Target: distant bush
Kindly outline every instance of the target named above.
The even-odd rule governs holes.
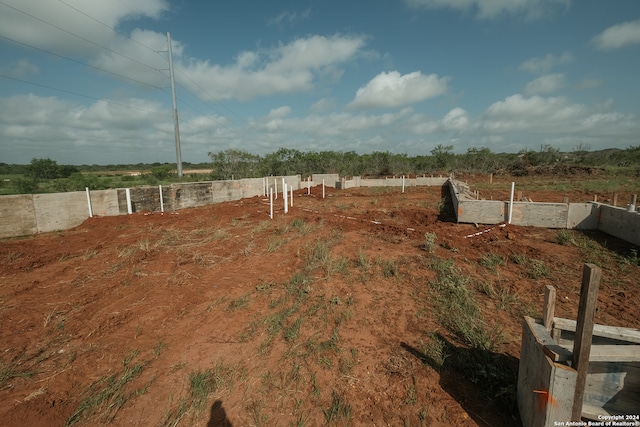
[[[32,194],[38,191],[38,183],[35,179],[31,178],[17,178],[17,179],[10,181],[19,194]]]

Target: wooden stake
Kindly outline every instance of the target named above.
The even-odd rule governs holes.
[[[554,287],[548,284],[545,289],[544,306],[543,323],[548,332],[551,333],[555,308],[556,291]]]
[[[577,372],[576,384],[572,409],[572,421],[581,421],[582,407],[585,387],[588,369],[594,323],[595,310],[601,273],[601,269],[593,264],[586,264],[584,265],[576,329],[573,352],[573,361],[572,366]]]
[[[618,194],[615,191],[613,194],[613,206],[616,207],[617,205]]]

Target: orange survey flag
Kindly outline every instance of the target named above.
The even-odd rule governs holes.
[[[547,404],[551,404],[553,406],[557,406],[557,402],[550,393],[546,390],[533,390],[533,392],[538,394],[538,408],[539,412],[543,412],[546,408]]]

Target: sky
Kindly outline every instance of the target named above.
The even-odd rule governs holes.
[[[209,153],[235,148],[260,156],[285,148],[309,151],[353,151],[363,154],[379,151],[428,156],[434,148],[451,146],[456,154],[475,148],[487,148],[496,153],[538,150],[549,145],[562,151],[626,148],[640,144],[640,0],[563,0],[251,0],[217,1],[167,0],[0,0],[0,163],[28,164],[33,158],[49,158],[61,164],[120,164],[176,162],[176,153],[167,32],[170,33],[182,161],[197,163],[210,161]]]

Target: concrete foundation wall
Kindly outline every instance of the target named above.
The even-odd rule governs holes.
[[[629,212],[624,208],[620,208],[608,205],[599,204],[599,229],[604,232],[611,235],[627,241],[636,245],[640,246],[640,215],[636,212]]]
[[[532,226],[548,228],[558,228],[590,230],[599,230],[633,244],[640,246],[640,214],[636,212],[629,212],[626,208],[622,208],[590,202],[586,203],[549,203],[527,202],[513,202],[512,224],[522,226]],[[475,200],[467,185],[459,181],[449,180],[448,183],[458,223],[496,224],[508,221],[509,201],[501,201]]]
[[[112,189],[108,190],[99,190],[90,192],[90,196],[93,215],[98,216],[115,216],[121,214],[118,203],[117,190]],[[126,214],[126,207],[125,212]]]
[[[72,192],[68,193],[38,194],[33,195],[33,201],[35,217],[38,232],[47,232],[71,228],[79,225],[89,217],[89,210],[86,192]]]
[[[588,203],[570,203],[569,206],[566,228],[569,229],[596,230],[598,229],[599,217],[598,213],[599,209],[598,205],[589,201]]]
[[[38,230],[35,215],[32,195],[11,195],[9,196],[4,196],[0,198],[0,238],[25,235],[36,234]]]
[[[0,197],[0,238],[19,236],[72,228],[81,224],[90,216],[89,205],[86,192],[76,192],[29,195],[4,196]],[[226,181],[215,181],[192,183],[180,183],[162,186],[162,199],[165,211],[171,211],[221,202],[264,195],[267,179],[260,178]],[[92,212],[94,216],[107,216],[124,215],[128,214],[126,188],[109,190],[90,191]],[[161,211],[159,186],[143,186],[129,189],[132,212],[150,211],[155,212]],[[295,176],[269,177],[272,187],[274,178],[278,183],[278,191],[282,192],[282,181],[283,177],[289,187],[295,190],[300,189],[300,176]]]
[[[511,224],[521,226],[533,226],[547,228],[566,228],[569,208],[569,204],[565,203],[513,202]],[[508,220],[509,205],[508,201],[503,203],[503,208]]]
[[[513,202],[512,225],[593,230],[597,229],[634,244],[640,246],[640,214],[612,206],[594,203],[553,203]],[[71,228],[80,224],[90,216],[86,192],[6,196],[0,197],[0,238],[32,234]],[[264,195],[265,189],[277,187],[278,192],[282,192],[282,180],[286,181],[288,187],[297,190],[307,185],[299,176],[293,176],[174,184],[162,187],[162,197],[165,212],[222,202]],[[477,200],[467,184],[448,178],[421,177],[404,180],[405,187],[418,186],[448,186],[458,223],[497,224],[508,221],[509,202]],[[109,216],[127,214],[126,189],[90,191],[92,209],[95,216]],[[321,183],[325,178],[325,185],[340,188],[402,186],[402,178],[378,179],[363,179],[356,177],[350,180],[340,179],[337,174],[313,175],[314,184]],[[160,212],[160,188],[156,186],[130,188],[132,212],[150,211]]]
[[[325,186],[327,187],[336,188],[340,180],[340,176],[337,174],[312,174],[312,180],[315,185],[322,185],[323,178],[325,181]]]

